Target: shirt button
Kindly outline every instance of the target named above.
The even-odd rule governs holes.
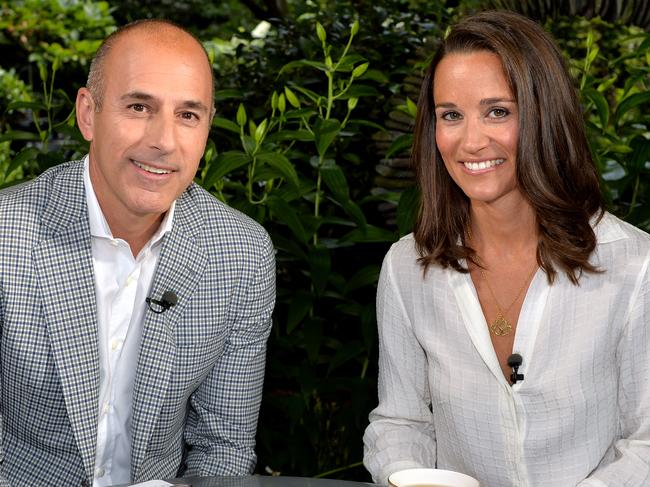
[[[103,413],[105,414],[109,413],[110,409],[110,404],[109,402],[105,402],[102,409]]]
[[[116,339],[115,339],[111,341],[111,347],[113,351],[116,351],[121,345],[121,341]]]
[[[113,240],[110,241],[111,245],[115,247],[116,247],[120,244],[119,243],[118,241],[113,239]]]
[[[96,469],[95,476],[96,478],[100,478],[104,476],[105,472],[104,468],[100,467]]]

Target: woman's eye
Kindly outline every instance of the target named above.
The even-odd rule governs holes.
[[[509,111],[503,108],[493,108],[490,113],[493,118],[502,118],[508,115]]]
[[[444,112],[441,116],[442,120],[452,121],[460,120],[461,116],[458,112],[453,111],[447,111],[449,112]]]

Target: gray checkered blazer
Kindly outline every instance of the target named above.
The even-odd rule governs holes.
[[[264,373],[265,353],[275,295],[274,250],[266,232],[250,219],[218,201],[194,184],[178,198],[172,231],[165,236],[150,295],[159,299],[165,290],[175,291],[179,303],[161,315],[146,311],[134,390],[132,426],[132,481],[188,475],[241,475],[251,472],[255,464],[254,441]],[[0,401],[1,426],[0,477],[11,486],[60,486],[92,484],[97,431],[99,378],[96,307],[90,234],[83,182],[83,165],[78,161],[54,167],[29,184],[0,194]]]

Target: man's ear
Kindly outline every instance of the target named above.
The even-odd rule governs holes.
[[[85,140],[89,142],[93,140],[94,125],[95,103],[90,91],[87,88],[83,87],[78,90],[76,101],[76,119],[80,130]]]

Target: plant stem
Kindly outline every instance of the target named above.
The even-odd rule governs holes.
[[[315,478],[321,478],[337,473],[362,466],[364,462],[356,462],[346,466],[337,468],[329,471],[324,472],[315,476]]]
[[[639,190],[640,182],[640,177],[638,174],[636,177],[634,189],[629,209],[627,213],[623,219],[626,220],[631,214],[634,210],[635,208]]]
[[[323,162],[323,156],[320,156],[318,164],[317,177],[316,191],[314,205],[314,215],[317,220],[320,212],[320,196],[322,181],[321,167]],[[318,241],[318,230],[315,230],[313,237],[313,245],[317,245]]]

